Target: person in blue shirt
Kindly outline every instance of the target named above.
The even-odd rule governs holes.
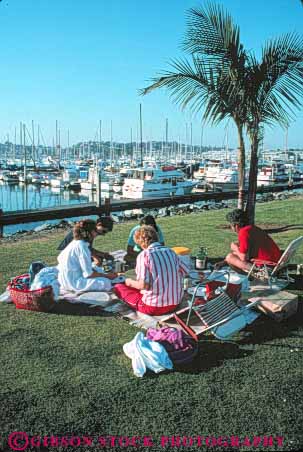
[[[151,215],[147,215],[140,220],[140,224],[132,228],[129,234],[127,245],[127,253],[124,259],[130,266],[135,263],[138,255],[142,250],[142,249],[139,245],[135,243],[134,236],[135,232],[142,226],[145,225],[152,226],[156,231],[158,235],[160,245],[164,245],[164,238],[163,233],[159,225],[156,224],[155,218]]]

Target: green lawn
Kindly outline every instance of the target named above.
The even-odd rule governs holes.
[[[122,351],[123,344],[133,338],[138,330],[127,323],[111,316],[81,315],[61,315],[16,311],[13,305],[0,305],[0,451],[4,448],[9,432],[24,431],[32,435],[90,435],[96,438],[104,435],[152,437],[154,445],[136,450],[231,450],[225,447],[212,448],[198,445],[177,447],[161,445],[161,435],[186,437],[207,436],[237,436],[242,442],[247,436],[252,443],[253,436],[273,436],[274,447],[261,446],[254,448],[244,444],[236,450],[282,450],[277,444],[276,436],[284,437],[283,450],[296,450],[302,445],[302,351],[303,319],[301,305],[297,316],[280,324],[263,316],[233,342],[223,343],[208,338],[201,342],[198,359],[191,367],[175,372],[156,375],[150,374],[140,380],[133,375],[130,361]],[[161,219],[159,223],[164,232],[167,245],[187,245],[195,252],[200,245],[207,245],[211,257],[223,256],[228,252],[229,244],[235,237],[231,232],[218,226],[224,224],[227,209]],[[8,278],[27,270],[31,261],[41,259],[55,265],[57,252],[55,248],[64,235],[57,233],[45,238],[0,245],[0,292],[4,289]],[[295,199],[257,205],[257,222],[273,225],[303,223],[302,199]],[[124,248],[129,231],[134,223],[115,226],[114,232],[97,240],[96,246],[105,250]],[[283,249],[290,240],[302,234],[299,230],[276,234],[274,238]],[[64,445],[48,450],[103,450],[97,446],[67,449]],[[303,262],[303,246],[296,258],[298,262]],[[137,449],[129,446],[120,450]],[[106,450],[118,450],[116,446]]]

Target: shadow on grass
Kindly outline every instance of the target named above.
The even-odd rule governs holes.
[[[241,339],[240,344],[261,344],[272,347],[293,348],[292,345],[283,343],[279,344],[266,344],[264,343],[275,339],[296,338],[302,338],[303,335],[298,334],[298,330],[303,327],[303,300],[302,297],[299,301],[297,314],[281,322],[278,322],[270,318],[263,315],[254,323],[248,326],[245,330],[247,334],[245,338]],[[303,347],[294,346],[298,348],[303,348]]]
[[[299,339],[303,337],[302,326],[303,328],[303,296],[302,292],[303,284],[303,275],[291,275],[295,281],[287,287],[287,290],[297,292],[299,298],[297,314],[281,322],[276,321],[267,316],[263,315],[256,320],[255,322],[248,326],[233,339],[229,341],[223,342],[217,340],[212,336],[202,336],[199,345],[199,353],[194,362],[187,366],[177,367],[176,371],[188,373],[198,373],[207,371],[214,367],[219,367],[227,360],[236,359],[240,359],[246,356],[253,354],[254,350],[249,350],[240,347],[244,345],[257,345],[269,347],[274,347],[303,350],[303,346],[288,344],[284,341],[278,344],[276,339]],[[276,343],[267,343],[274,340]]]
[[[211,339],[207,338],[207,339],[199,344],[199,351],[198,355],[192,363],[186,366],[176,366],[176,371],[187,373],[197,374],[203,372],[205,372],[223,365],[225,361],[233,360],[237,359],[241,359],[253,353],[253,350],[245,350],[240,348],[238,344],[229,342],[222,342]]]
[[[264,343],[275,339],[296,338],[302,338],[303,333],[298,332],[303,326],[303,296],[302,292],[303,284],[303,275],[290,275],[295,281],[287,286],[286,290],[298,294],[298,309],[296,314],[281,322],[278,322],[272,319],[267,316],[263,315],[255,322],[246,328],[246,336],[240,340],[240,344],[262,344],[268,346],[274,347],[293,348],[293,346],[285,343],[277,344],[266,344]],[[303,349],[303,347],[294,346],[297,348]]]
[[[238,344],[216,341],[205,337],[205,341],[199,343],[199,350],[198,354],[191,363],[180,365],[174,365],[174,372],[189,374],[198,374],[208,372],[213,368],[217,368],[223,365],[225,361],[240,359],[252,354],[253,350],[245,350],[240,348]],[[156,374],[148,370],[145,378],[156,379],[166,374],[170,374],[172,371],[166,371]]]
[[[105,310],[98,306],[92,306],[82,303],[77,304],[69,302],[61,301],[55,305],[53,309],[48,314],[59,315],[85,316],[94,316],[109,317],[113,318],[113,313],[104,311]]]
[[[297,334],[298,329],[303,326],[303,300],[302,300],[296,315],[280,323],[265,316],[260,317],[252,324],[247,327],[244,332],[240,332],[237,339],[224,342],[215,339],[211,336],[204,336],[199,343],[199,351],[198,355],[192,363],[185,366],[176,366],[175,369],[178,372],[196,374],[208,371],[213,368],[222,366],[225,361],[240,359],[255,353],[254,349],[242,348],[246,345],[256,345],[270,347],[274,347],[303,350],[303,346],[281,343],[277,343],[277,339],[293,338],[298,339],[303,337],[303,335]],[[274,340],[276,343],[267,343]]]

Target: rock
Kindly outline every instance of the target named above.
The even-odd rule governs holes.
[[[52,229],[52,225],[48,223],[45,223],[45,224],[38,226],[35,228],[34,227],[34,232],[39,232],[47,230]]]
[[[59,224],[56,226],[59,228],[63,228],[65,229],[70,227],[71,226],[70,222],[67,222],[69,221],[62,219],[64,220],[61,220]]]

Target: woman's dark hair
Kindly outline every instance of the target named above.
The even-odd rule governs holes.
[[[234,225],[238,225],[240,228],[245,226],[248,225],[248,217],[245,211],[244,211],[240,209],[236,209],[231,212],[229,212],[226,216],[227,221],[231,224]]]
[[[83,240],[88,242],[92,242],[93,238],[92,233],[94,231],[96,231],[96,222],[93,220],[89,219],[85,219],[80,221],[76,223],[73,229],[73,236],[74,240]]]
[[[113,219],[111,217],[107,216],[102,216],[104,217],[99,217],[97,220],[97,225],[101,224],[102,226],[108,230],[108,232],[111,232],[113,228]]]
[[[143,225],[150,226],[154,227],[154,228],[158,233],[158,228],[154,217],[152,215],[148,215],[144,217],[140,220],[140,225],[143,226]]]

